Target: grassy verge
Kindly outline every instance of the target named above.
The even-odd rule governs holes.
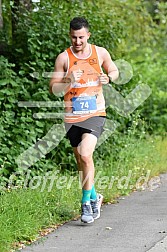
[[[79,184],[77,173],[66,172],[62,173],[55,171],[53,173],[49,173],[42,177],[36,177],[33,182],[29,184],[30,188],[13,189],[8,192],[3,193],[0,198],[0,252],[8,252],[17,247],[19,244],[32,242],[42,235],[50,231],[58,225],[79,215],[80,211],[80,206],[81,190]],[[120,195],[126,195],[135,189],[142,190],[145,185],[149,186],[151,190],[154,183],[148,183],[152,177],[167,171],[167,159],[166,155],[167,143],[167,139],[162,140],[159,136],[158,138],[149,138],[144,140],[138,141],[134,138],[126,139],[124,145],[119,152],[119,159],[116,161],[111,149],[105,159],[101,158],[95,158],[96,168],[95,184],[97,188],[105,196],[105,202],[109,201],[112,202]]]
[[[166,153],[167,143],[167,139],[162,140],[159,136],[156,138],[150,138],[139,141],[134,138],[126,139],[123,147],[119,152],[119,159],[115,160],[112,154],[106,157],[104,161],[98,160],[99,164],[96,170],[100,175],[100,179],[97,178],[97,182],[96,186],[105,196],[105,201],[114,201],[115,198],[120,195],[127,195],[131,192],[135,190],[143,190],[146,188],[153,190],[158,182],[160,182],[158,175],[161,173],[167,172],[167,158]]]

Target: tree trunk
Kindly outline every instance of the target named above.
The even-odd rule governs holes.
[[[3,27],[3,23],[2,10],[2,0],[0,0],[0,29],[4,28]]]

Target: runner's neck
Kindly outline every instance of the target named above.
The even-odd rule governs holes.
[[[73,47],[71,47],[73,54],[78,58],[82,58],[80,59],[84,58],[88,58],[91,54],[91,45],[89,44],[87,44],[85,48],[81,51],[77,52],[74,52]]]

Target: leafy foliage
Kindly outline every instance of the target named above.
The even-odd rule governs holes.
[[[112,85],[115,89],[125,96],[135,88],[139,84],[148,84],[152,90],[152,94],[146,102],[139,107],[137,111],[127,118],[122,117],[115,112],[111,107],[107,109],[109,119],[113,119],[121,123],[119,130],[124,134],[128,134],[129,130],[137,137],[143,134],[143,128],[151,133],[156,132],[163,134],[166,132],[167,119],[166,114],[166,58],[165,54],[166,46],[166,18],[167,6],[165,2],[157,3],[156,8],[151,13],[146,1],[85,1],[73,0],[71,9],[71,1],[43,1],[33,4],[32,10],[28,10],[23,6],[18,8],[12,9],[12,17],[16,24],[12,28],[12,44],[11,41],[11,25],[4,26],[2,34],[2,42],[6,41],[7,49],[5,52],[5,57],[0,57],[1,74],[0,87],[1,85],[0,96],[1,114],[0,118],[1,124],[0,136],[1,146],[0,153],[1,175],[1,181],[3,185],[12,172],[20,171],[21,167],[17,167],[15,160],[22,152],[40,140],[57,121],[55,120],[34,119],[33,114],[39,112],[55,112],[56,109],[47,108],[22,108],[18,106],[18,101],[39,101],[62,100],[62,97],[55,97],[50,95],[48,89],[49,78],[47,77],[47,73],[53,70],[54,62],[57,55],[70,45],[70,41],[68,36],[69,28],[69,21],[75,16],[84,16],[89,20],[92,36],[90,42],[106,48],[110,53],[113,59],[123,59],[128,61],[132,66],[134,72],[133,77],[127,85]],[[62,171],[67,167],[72,169],[75,167],[71,149],[69,144],[66,139],[63,139],[58,148],[53,150],[38,162],[32,166],[33,174],[38,174],[52,169],[53,165],[58,166],[62,164]],[[119,158],[119,151],[121,147],[121,137],[114,137],[116,158]],[[134,126],[137,121],[137,126],[134,131]],[[8,15],[7,24],[10,24]],[[57,108],[56,113],[61,111]],[[5,7],[3,4],[3,12]],[[9,34],[6,38],[5,34]],[[32,73],[36,73],[35,77]]]

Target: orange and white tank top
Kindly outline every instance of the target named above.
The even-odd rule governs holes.
[[[103,94],[102,86],[99,82],[99,76],[102,69],[100,65],[96,47],[95,45],[90,45],[91,49],[90,55],[86,58],[78,58],[73,52],[71,47],[66,50],[68,57],[68,67],[66,75],[66,78],[70,77],[72,71],[82,70],[83,74],[78,82],[71,83],[70,87],[68,87],[64,96],[65,108],[65,116],[64,121],[67,123],[71,123],[80,122],[94,116],[106,116],[105,107],[105,102]]]

